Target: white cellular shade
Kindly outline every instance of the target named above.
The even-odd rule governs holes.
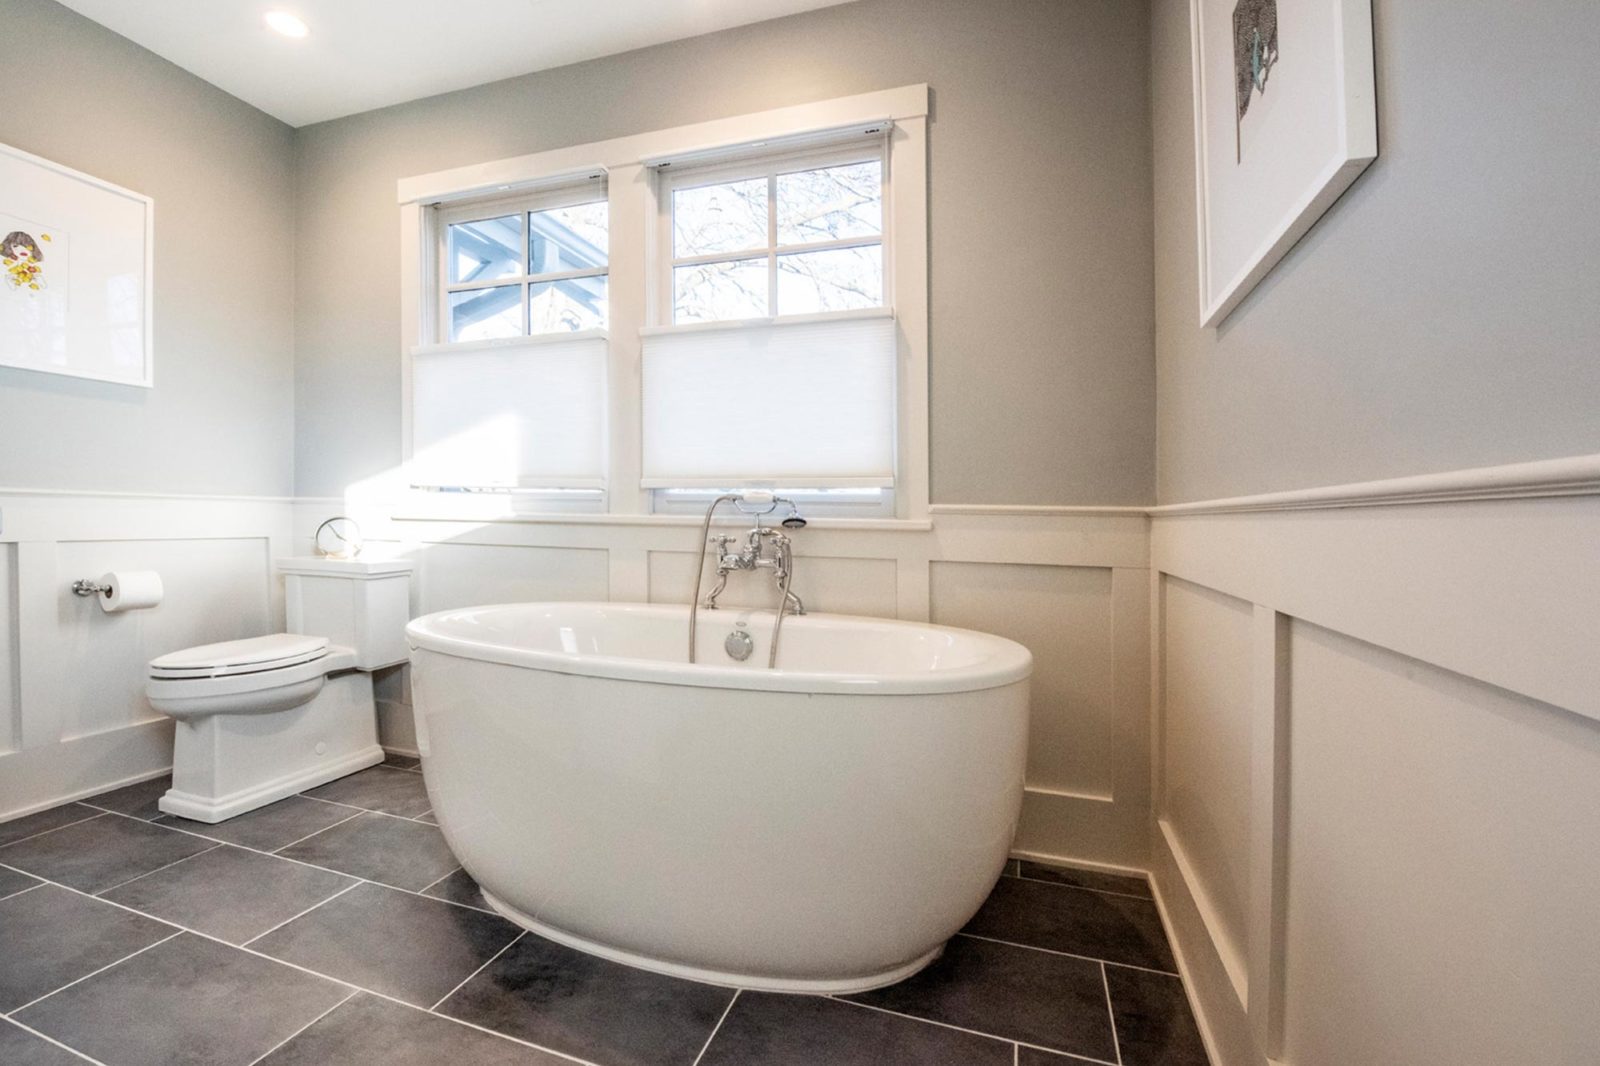
[[[894,319],[886,312],[878,316],[730,326],[671,328],[647,331],[643,342],[643,483],[645,487],[733,487],[774,484],[785,487],[892,486],[895,466],[896,336]]]
[[[485,488],[595,488],[604,487],[607,338],[590,335],[571,339],[544,339],[505,346],[420,352],[413,359],[413,455],[410,481],[419,486]]]

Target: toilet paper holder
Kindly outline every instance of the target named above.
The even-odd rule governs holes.
[[[79,579],[69,587],[77,597],[94,598],[99,607],[106,613],[115,613],[152,608],[160,604],[164,595],[163,584],[159,573],[152,571],[111,571],[94,578]]]

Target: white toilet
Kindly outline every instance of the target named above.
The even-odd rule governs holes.
[[[277,565],[285,577],[285,608],[290,632],[189,648],[151,661],[147,695],[152,707],[176,720],[172,788],[159,799],[160,811],[213,824],[383,761],[384,754],[378,743],[371,671],[407,660],[404,628],[409,618],[410,561],[350,559],[288,558]]]

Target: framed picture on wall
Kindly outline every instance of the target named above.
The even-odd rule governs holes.
[[[152,314],[153,202],[150,198],[11,147],[0,144],[0,366],[147,387],[153,386]]]
[[[1215,327],[1233,310],[1378,155],[1371,0],[1190,0],[1193,55],[1200,305],[1202,324]]]

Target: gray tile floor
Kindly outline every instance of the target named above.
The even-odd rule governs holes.
[[[931,967],[896,986],[846,997],[792,996],[721,988],[654,974],[585,955],[526,932],[489,910],[433,823],[418,761],[394,756],[389,762],[213,827],[161,814],[154,803],[169,782],[152,780],[0,825],[0,1062],[8,1066],[67,1063],[301,1066],[316,1063],[398,1066],[591,1063],[597,1066],[1064,1066],[1083,1061],[1126,1066],[1205,1066],[1205,1056],[1147,884],[1143,880],[1013,861],[983,908]]]

